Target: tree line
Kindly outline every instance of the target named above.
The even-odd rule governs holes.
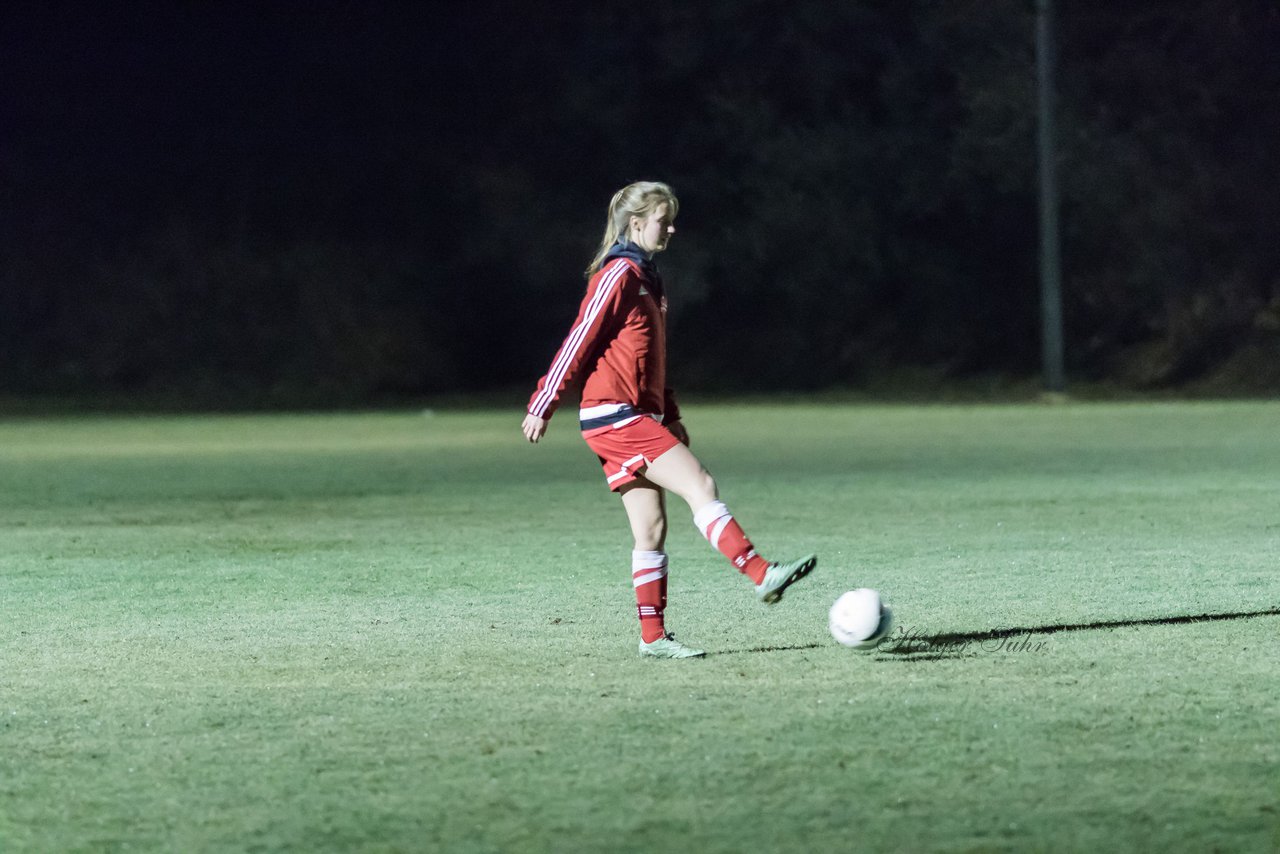
[[[201,397],[351,402],[530,385],[544,368],[573,315],[610,193],[633,179],[668,180],[682,198],[677,238],[660,261],[671,289],[671,359],[681,387],[719,390],[857,388],[904,367],[958,379],[977,374],[1032,375],[1039,369],[1035,147],[1034,6],[1025,0],[973,3],[657,2],[643,26],[606,4],[571,4],[537,24],[496,0],[485,0],[412,36],[389,24],[366,33],[378,62],[329,72],[288,116],[307,136],[307,148],[287,158],[243,127],[239,145],[170,129],[205,170],[193,175],[158,150],[146,173],[125,173],[107,193],[93,167],[54,169],[54,155],[19,149],[10,162],[0,287],[0,389],[9,393],[171,392]],[[1272,4],[1239,0],[1171,0],[1132,7],[1082,0],[1058,3],[1060,170],[1068,375],[1159,389],[1213,378],[1251,392],[1280,389],[1280,208],[1274,140],[1280,138],[1280,15]],[[424,68],[418,58],[444,38],[459,44],[449,61]],[[317,24],[324,38],[351,37],[345,22]],[[210,109],[235,110],[228,93]]]

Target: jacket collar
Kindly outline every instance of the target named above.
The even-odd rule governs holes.
[[[629,240],[624,238],[615,243],[606,255],[603,263],[606,264],[616,258],[623,258],[635,262],[647,278],[661,291],[663,286],[658,268],[651,254],[646,252]]]

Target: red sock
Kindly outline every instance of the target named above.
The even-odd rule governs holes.
[[[761,583],[770,563],[756,553],[752,544],[723,502],[713,501],[696,512],[694,518],[695,523],[706,539],[757,585]]]
[[[667,557],[663,552],[635,550],[632,555],[633,583],[635,590],[642,641],[649,643],[665,636],[664,613],[667,597]]]

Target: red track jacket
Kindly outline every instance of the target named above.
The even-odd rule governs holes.
[[[631,245],[615,247],[597,273],[590,280],[576,320],[528,404],[529,413],[548,420],[560,404],[565,389],[582,381],[582,408],[614,403],[629,404],[642,413],[662,414],[664,425],[677,421],[680,415],[670,389],[666,387],[666,350],[665,329],[667,302],[656,267]]]

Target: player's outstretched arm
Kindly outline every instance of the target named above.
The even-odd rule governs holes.
[[[547,420],[531,414],[527,414],[524,419],[522,426],[522,431],[527,440],[532,443],[536,443],[545,435],[548,424]]]

